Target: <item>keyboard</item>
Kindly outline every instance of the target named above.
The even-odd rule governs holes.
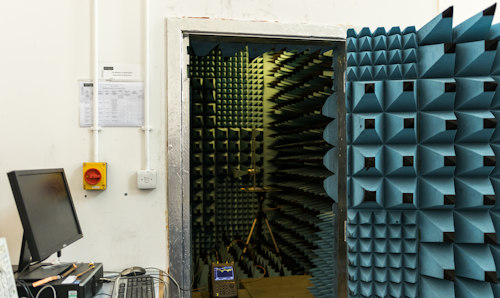
[[[119,278],[114,288],[112,298],[155,298],[154,281],[151,276],[143,275],[142,276],[124,277]]]

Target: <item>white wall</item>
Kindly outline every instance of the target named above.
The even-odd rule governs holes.
[[[55,167],[65,167],[85,237],[63,251],[63,261],[104,261],[106,270],[116,270],[132,265],[165,267],[167,263],[166,172],[166,106],[165,17],[201,17],[264,21],[301,24],[371,26],[421,26],[447,7],[450,1],[424,0],[420,1],[318,0],[307,1],[291,0],[256,1],[240,0],[193,1],[151,0],[151,117],[153,129],[151,140],[151,166],[158,171],[158,188],[151,191],[136,190],[135,173],[144,166],[143,132],[137,128],[104,128],[100,135],[100,160],[108,163],[109,181],[107,190],[102,192],[87,192],[82,189],[82,162],[91,161],[91,134],[88,129],[79,127],[79,114],[77,80],[91,78],[91,0],[2,0],[0,4],[0,129],[2,140],[0,147],[0,236],[7,237],[11,258],[17,264],[22,234],[22,230],[6,174],[10,170]],[[129,63],[143,63],[143,0],[100,0],[101,16],[100,60],[104,62]],[[455,5],[455,10],[463,19],[485,8],[489,1],[462,1]]]

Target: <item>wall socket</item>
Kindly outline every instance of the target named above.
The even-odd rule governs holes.
[[[139,189],[152,189],[156,188],[157,180],[157,175],[156,170],[139,170],[137,173],[137,184]]]

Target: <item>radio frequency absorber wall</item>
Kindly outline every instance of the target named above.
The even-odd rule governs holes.
[[[500,95],[496,93],[500,75],[500,57],[498,43],[500,36],[500,24],[491,26],[495,10],[495,4],[452,28],[453,7],[450,7],[417,31],[414,27],[370,30],[364,27],[359,33],[352,30],[347,31],[347,81],[346,85],[348,164],[347,181],[348,197],[347,245],[348,249],[348,290],[351,297],[500,297],[499,269],[500,263],[500,248],[497,237],[500,226],[500,210],[496,199],[500,191],[500,168],[496,166],[496,157],[500,152],[500,131],[495,127],[500,113]],[[325,182],[328,191],[332,186]]]

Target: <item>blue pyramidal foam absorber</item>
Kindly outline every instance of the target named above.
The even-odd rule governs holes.
[[[456,83],[454,79],[424,79],[418,81],[417,91],[419,95],[419,100],[418,104],[420,110],[425,111],[449,111],[454,109],[454,105],[456,92]]]
[[[492,290],[491,283],[487,282],[482,282],[465,278],[457,278],[455,282],[456,293],[457,293],[456,297],[469,297],[473,298],[486,297],[491,298],[495,297]],[[494,274],[492,273],[490,272],[489,274]]]
[[[454,282],[447,280],[439,279],[423,276],[420,282],[420,286],[421,290],[420,291],[421,297],[437,298],[450,297],[455,297]]]
[[[389,145],[385,147],[384,172],[386,176],[397,177],[415,177],[417,173],[416,172],[416,168],[417,146],[413,145]]]
[[[494,115],[489,111],[473,111],[469,112],[463,111],[456,111],[457,122],[457,126],[456,143],[483,143],[487,144],[490,140],[494,132],[496,127],[497,121]]]
[[[455,243],[476,243],[497,244],[497,239],[494,227],[490,216],[488,210],[475,210],[473,211],[456,211],[454,214],[455,230],[456,234]]]
[[[456,200],[454,180],[453,179],[453,175],[449,177],[437,177],[421,178],[419,184],[419,207],[422,209],[441,208],[439,209],[454,208]]]
[[[351,146],[352,170],[352,176],[383,176],[383,170],[382,166],[384,165],[383,156],[383,150],[382,146],[378,145],[362,145],[358,146]]]
[[[419,156],[421,169],[420,170],[421,175],[448,177],[452,176],[455,170],[456,166],[456,158],[455,151],[453,145],[447,144],[435,144],[431,145],[419,146]]]
[[[484,144],[460,144],[455,145],[456,159],[456,163],[457,163],[455,175],[461,177],[461,176],[478,177],[488,176],[493,170],[496,164],[496,158],[490,145],[482,143]]]
[[[407,178],[399,177],[400,178],[394,177],[396,178],[387,178],[384,186],[385,196],[384,207],[389,209],[393,208],[402,209],[416,209],[417,202],[416,200],[417,180],[411,177]]]
[[[453,243],[455,239],[455,234],[453,216],[453,211],[437,210],[435,211],[427,210],[424,212],[419,212],[419,226],[421,231],[420,236],[420,242],[428,242],[441,243],[445,242],[449,243]]]
[[[498,40],[481,40],[479,41],[457,44],[456,49],[456,63],[455,68],[456,76],[462,77],[465,76],[488,76],[491,72],[491,70],[497,51]]]
[[[456,93],[455,108],[458,109],[475,110],[479,109],[488,110],[495,95],[498,83],[493,78],[489,77],[473,77],[469,78],[456,78],[457,85],[456,88]]]
[[[445,78],[454,76],[455,68],[455,55],[456,45],[452,43],[445,43],[441,44],[421,46],[418,49],[418,58],[419,56],[418,71],[421,78]]]
[[[383,137],[382,139],[383,127],[382,123],[383,121],[383,115],[380,113],[375,114],[367,113],[361,114],[354,114],[350,115],[351,121],[352,123],[350,129],[352,130],[350,134],[351,136],[349,141],[352,141],[353,144],[377,144],[382,143]]]
[[[462,178],[456,178],[455,185],[457,195],[456,196],[456,208],[470,208],[474,209],[485,208],[491,208],[495,206],[496,202],[496,198],[493,186],[490,180],[486,177]]]
[[[459,277],[467,278],[479,281],[494,282],[498,282],[495,264],[491,251],[488,246],[483,245],[465,244],[458,244],[454,246],[455,262],[455,268],[456,276]]]
[[[417,37],[419,45],[441,44],[442,43],[452,42],[452,33],[453,7],[450,7],[444,11],[417,31]]]
[[[496,3],[491,6],[468,19],[457,26],[453,30],[453,43],[461,43],[482,40],[486,40],[489,34],[491,25],[495,12],[496,7]]]
[[[420,247],[419,255],[420,263],[420,272],[422,275],[439,279],[451,280],[452,281],[454,280],[455,272],[454,274],[455,267],[453,249],[453,244],[449,243],[423,243]]]
[[[352,178],[352,192],[348,196],[348,206],[351,208],[381,208],[383,205],[383,179],[380,177],[359,177],[355,178]]]
[[[449,112],[440,111],[438,112],[421,112],[419,120],[420,126],[420,142],[433,144],[438,143],[444,143],[448,144],[453,143],[457,130],[457,119],[455,113]]]
[[[416,111],[416,82],[412,80],[407,80],[403,81],[385,81],[385,103],[384,101],[385,110],[389,112],[397,112]]]
[[[416,112],[400,112],[396,113],[386,113],[384,121],[385,121],[385,129],[384,134],[385,142],[389,144],[416,144],[417,140],[416,133],[417,123],[417,116]]]
[[[349,283],[348,290],[352,297],[384,296],[433,297],[500,297],[500,289],[496,273],[500,260],[496,231],[500,231],[500,212],[496,210],[496,195],[500,190],[500,167],[496,167],[496,157],[500,152],[500,131],[495,128],[500,115],[500,93],[496,93],[500,75],[500,25],[491,26],[495,4],[454,28],[452,24],[453,8],[447,9],[420,29],[394,27],[388,30],[379,27],[372,33],[366,28],[356,37],[363,42],[364,52],[357,48],[358,54],[349,57],[346,88],[347,122],[347,193],[348,207],[347,234]],[[408,224],[404,215],[415,209],[413,224]],[[373,84],[373,95],[362,92],[366,83]]]

